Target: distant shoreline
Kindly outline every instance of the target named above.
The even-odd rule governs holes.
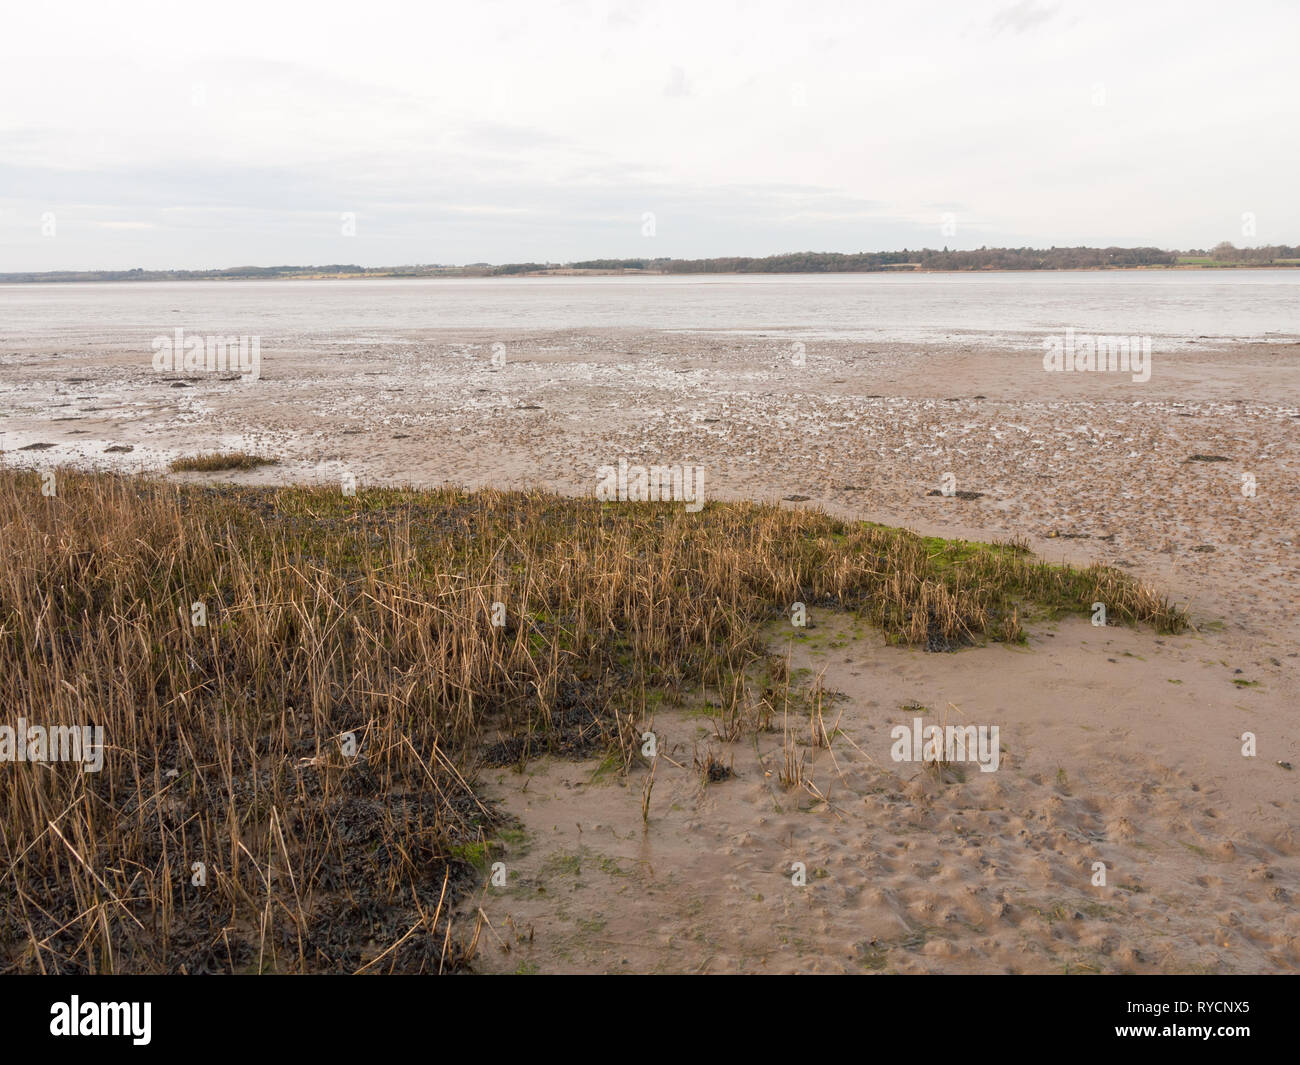
[[[590,259],[563,263],[546,262],[447,264],[411,264],[368,268],[352,262],[316,265],[238,266],[207,270],[73,270],[0,272],[0,284],[30,284],[153,281],[401,279],[526,277],[667,276],[727,276],[749,274],[969,273],[1130,270],[1266,269],[1300,267],[1300,246],[1275,245],[1239,249],[1225,242],[1212,249],[1166,250],[1152,247],[988,248],[969,250],[904,249],[900,251],[847,253],[807,251],[756,257]]]
[[[116,271],[74,273],[58,271],[38,274],[0,274],[0,285],[151,283],[165,282],[375,280],[458,280],[519,279],[553,277],[664,277],[829,276],[883,274],[950,274],[955,275],[1011,273],[1186,272],[1206,270],[1260,270],[1300,268],[1300,261],[1280,261],[1267,263],[1187,263],[1128,266],[1042,267],[1031,268],[993,267],[963,269],[924,268],[915,266],[848,270],[795,270],[773,271],[744,270],[716,271],[681,271],[624,269],[592,270],[566,268],[512,273],[475,272],[456,270],[413,273],[381,269],[351,272],[313,272],[269,274],[261,273],[239,274],[226,271],[173,273],[145,271],[142,275],[118,276]]]

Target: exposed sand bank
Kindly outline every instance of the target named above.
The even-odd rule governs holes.
[[[788,723],[810,782],[808,788],[782,788],[783,732],[723,744],[708,716],[661,711],[652,725],[662,744],[646,829],[640,817],[644,770],[622,783],[595,763],[544,761],[524,771],[489,770],[484,778],[527,829],[527,838],[506,853],[507,889],[487,888],[482,905],[509,952],[493,940],[479,964],[494,970],[781,972],[1287,972],[1300,965],[1300,920],[1293,903],[1300,863],[1292,774],[1273,763],[1273,747],[1248,766],[1240,753],[1239,733],[1294,737],[1292,701],[1278,693],[1281,669],[1263,678],[1264,690],[1238,691],[1202,636],[1161,637],[1069,621],[1032,637],[1029,650],[995,646],[946,656],[893,648],[837,619],[824,619],[793,654],[835,693],[822,710],[832,747],[812,747],[808,717],[792,713]],[[1002,750],[996,773],[967,764],[945,771],[890,760],[890,729],[918,717],[933,723],[999,724]],[[705,786],[694,762],[713,750],[736,776]],[[806,887],[792,882],[795,861],[807,868]],[[1106,864],[1106,885],[1093,885],[1097,861]]]
[[[660,760],[647,830],[641,824],[641,777],[591,783],[595,765],[547,762],[484,773],[490,787],[523,821],[527,840],[505,859],[512,879],[504,893],[489,888],[482,907],[503,940],[532,928],[532,941],[503,954],[486,931],[483,967],[559,969],[1007,971],[1292,971],[1300,964],[1300,925],[1290,901],[1300,887],[1296,775],[1276,763],[1299,764],[1298,693],[1300,345],[1289,342],[1156,354],[1152,379],[1043,372],[1040,349],[923,348],[756,334],[575,332],[517,335],[440,332],[369,341],[264,345],[258,383],[154,374],[147,353],[109,345],[64,352],[48,343],[0,350],[0,441],[6,463],[160,469],[176,454],[243,447],[279,457],[279,464],[233,478],[253,482],[317,480],[518,486],[592,492],[598,466],[619,461],[703,464],[712,498],[806,499],[836,513],[980,540],[1022,535],[1041,557],[1118,564],[1188,604],[1199,630],[1175,638],[1075,621],[1035,630],[1028,650],[990,647],[941,656],[886,647],[869,631],[826,640],[843,622],[818,615],[793,657],[846,697],[827,704],[827,725],[843,714],[832,749],[806,751],[821,803],[811,791],[780,788],[781,733],[734,745],[735,778],[702,787],[691,760],[714,730],[707,719],[663,711],[654,724],[681,770]],[[910,721],[913,701],[935,719],[999,725],[1006,754],[998,772],[941,781],[931,769],[889,761],[889,727]],[[976,500],[929,496],[947,472]],[[806,862],[808,887],[790,884],[791,862]],[[1107,863],[1108,887],[1091,886],[1093,861]],[[1257,734],[1258,757],[1242,757],[1240,735]],[[806,344],[806,366],[792,364],[794,340]],[[1254,475],[1256,496],[1241,495],[1242,475]]]

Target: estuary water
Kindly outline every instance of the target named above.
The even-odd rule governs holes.
[[[918,343],[991,340],[1028,343],[1066,328],[1101,334],[1139,334],[1186,342],[1200,339],[1263,340],[1300,335],[1300,269],[1015,272],[916,274],[613,276],[464,279],[143,282],[0,285],[0,343],[10,349],[32,341],[68,343],[121,342],[173,331],[283,337],[311,335],[347,342],[373,342],[431,329],[500,330],[611,328],[683,330],[787,331],[799,335]]]

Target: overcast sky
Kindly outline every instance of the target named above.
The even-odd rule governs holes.
[[[562,261],[596,257],[758,255],[789,251],[1072,244],[1186,247],[1300,242],[1300,62],[1300,2],[1062,1],[628,2],[624,0],[311,3],[65,0],[62,4],[8,4],[0,37],[0,270]],[[345,235],[344,213],[355,214],[355,236]]]

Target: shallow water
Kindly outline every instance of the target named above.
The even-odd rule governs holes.
[[[30,340],[77,342],[142,340],[173,330],[281,337],[311,335],[361,343],[397,339],[405,332],[432,329],[546,329],[610,327],[705,330],[791,329],[799,334],[885,341],[1029,340],[1069,328],[1102,334],[1137,334],[1189,341],[1199,338],[1264,339],[1300,334],[1300,269],[932,274],[637,276],[462,279],[171,282],[0,285],[0,342],[9,348]]]

